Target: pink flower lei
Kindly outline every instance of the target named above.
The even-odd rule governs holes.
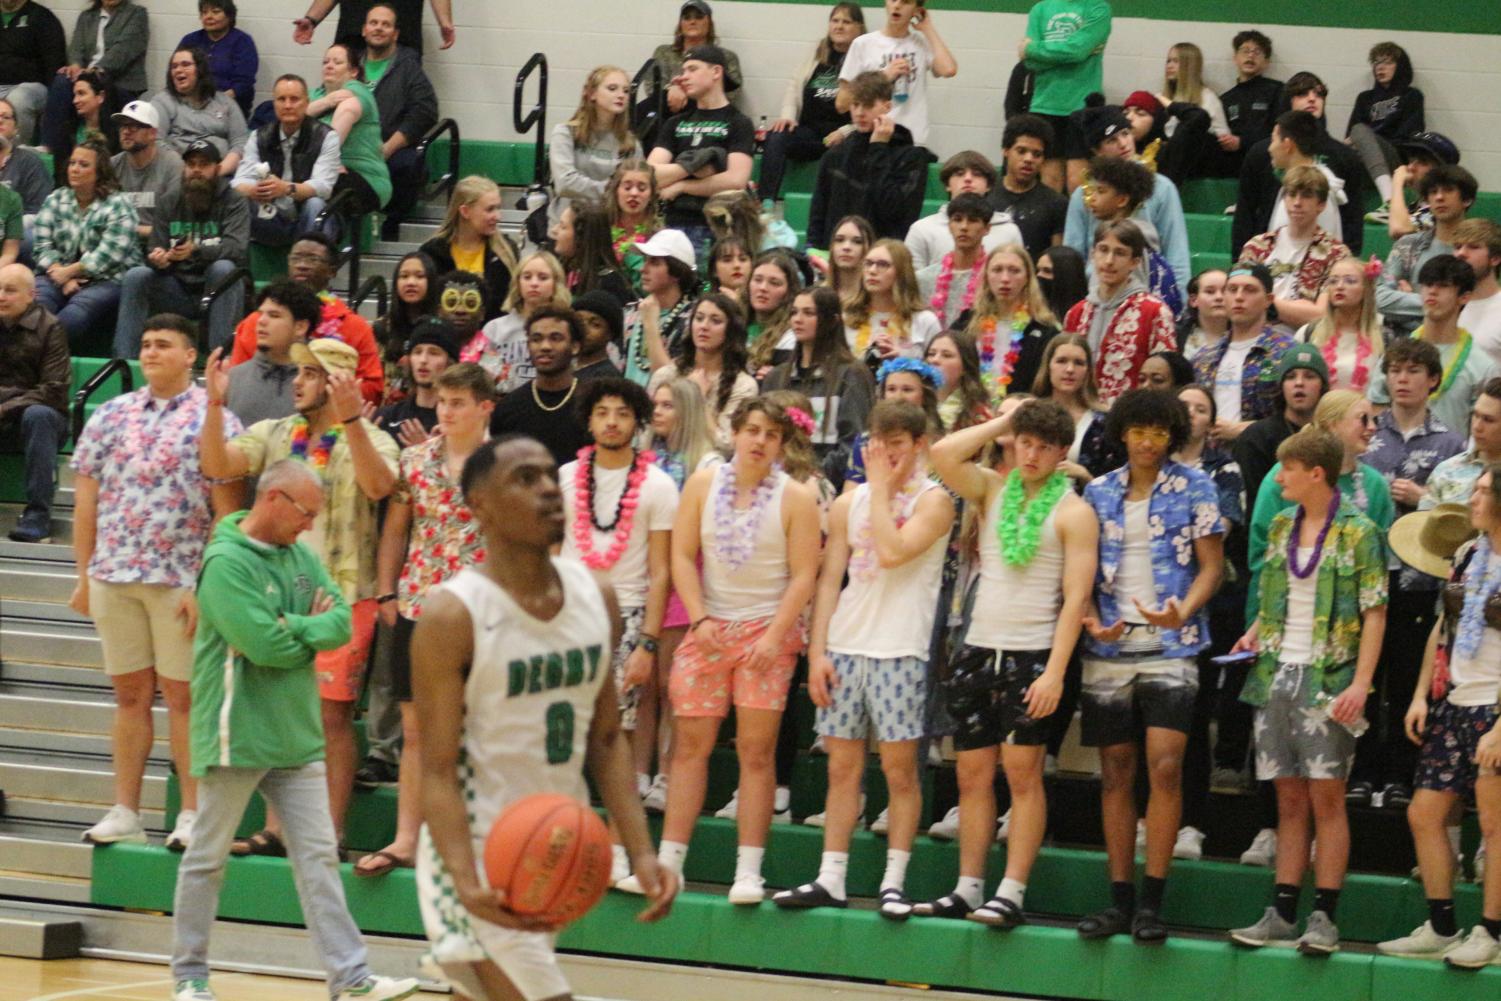
[[[720,464],[715,473],[717,502],[715,508],[713,555],[730,570],[738,569],[748,561],[753,553],[759,528],[776,486],[777,474],[775,470],[760,481],[755,488],[750,506],[744,512],[744,518],[738,517],[734,505],[737,493],[736,472],[733,461]]]
[[[941,261],[940,271],[935,282],[935,290],[930,302],[930,306],[946,324],[948,317],[946,309],[954,275],[953,252],[944,255]],[[959,310],[955,311],[956,316],[972,307],[978,291],[983,269],[978,261],[971,269],[965,292]]]
[[[1006,352],[1000,364],[996,365],[996,335],[999,320],[995,317],[986,317],[981,324],[981,336],[977,345],[980,357],[982,377],[992,388],[995,396],[1005,397],[1020,355],[1025,332],[1032,320],[1025,310],[1016,310],[1011,321],[1011,334]]]
[[[1365,389],[1369,381],[1370,374],[1368,361],[1373,352],[1372,340],[1362,331],[1357,330],[1354,365],[1351,377],[1351,388],[1358,390]],[[1337,330],[1322,346],[1321,351],[1331,377],[1331,386],[1336,375],[1338,354],[1339,334]]]
[[[874,535],[868,510],[866,516],[857,529],[852,539],[848,570],[852,580],[869,581],[876,576],[878,565],[875,553]],[[890,498],[891,510],[894,522],[899,529],[910,519],[918,496],[928,477],[918,468],[897,493]]]
[[[641,487],[656,456],[650,450],[636,452],[626,485],[618,502],[615,517],[611,525],[599,527],[601,531],[613,530],[611,545],[604,553],[595,552],[592,530],[597,525],[594,507],[594,446],[586,446],[577,453],[578,465],[574,472],[575,513],[573,525],[574,542],[582,561],[592,569],[605,570],[613,566],[623,554],[628,544],[639,499]]]

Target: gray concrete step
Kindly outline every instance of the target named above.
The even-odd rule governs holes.
[[[95,804],[104,810],[114,802],[113,776],[109,761],[92,757],[0,750],[0,786],[10,795]],[[167,769],[149,764],[143,783],[142,807],[160,811],[166,807]]]
[[[16,656],[14,660],[8,652],[0,666],[0,680],[8,684],[44,685],[54,690],[64,688],[78,695],[104,701],[113,700],[111,683],[100,667],[62,663],[48,663],[24,660]]]
[[[90,900],[90,879],[85,877],[48,876],[0,868],[0,898],[11,897],[21,899],[54,901],[60,903],[87,904]]]
[[[70,686],[23,683],[0,677],[0,733],[10,730],[23,731],[46,731],[108,737],[114,721],[115,705],[107,689],[76,689]],[[168,734],[167,709],[158,703],[152,713],[154,732],[158,740],[165,740]]]
[[[0,821],[0,858],[6,868],[43,876],[60,876],[87,879],[90,875],[92,846],[80,841],[80,834],[73,828],[7,819]]]
[[[40,622],[0,617],[0,650],[5,660],[16,659],[35,663],[103,667],[101,642],[91,625],[54,622]]]
[[[77,582],[76,574],[67,566],[51,561],[43,562],[17,557],[0,557],[0,599],[20,599],[64,603],[68,601]]]
[[[68,825],[80,832],[100,820],[109,806],[28,796],[8,795],[6,802],[6,817],[17,820],[34,821]],[[149,832],[165,833],[165,813],[159,809],[142,809],[141,814],[143,824]]]

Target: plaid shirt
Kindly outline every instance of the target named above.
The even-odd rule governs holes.
[[[143,263],[136,229],[138,218],[136,211],[124,195],[117,193],[106,198],[96,198],[86,210],[81,210],[73,191],[67,187],[59,187],[46,197],[35,220],[34,254],[38,269],[43,271],[54,264],[82,263],[85,276],[95,282],[119,281],[130,267]]]

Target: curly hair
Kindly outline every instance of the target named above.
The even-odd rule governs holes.
[[[747,368],[748,356],[746,322],[740,304],[730,296],[717,292],[709,292],[699,297],[690,310],[688,335],[683,339],[683,351],[677,362],[678,375],[689,376],[697,365],[697,349],[692,334],[692,322],[701,307],[707,303],[722,312],[726,318],[725,337],[722,349],[722,365],[713,409],[715,413],[721,413],[731,397],[736,379]]]
[[[602,400],[613,397],[621,400],[628,405],[634,414],[637,428],[645,427],[651,420],[653,413],[653,404],[645,389],[634,381],[618,376],[606,376],[585,381],[576,405],[580,420],[587,426],[593,410]]]
[[[1115,402],[1106,416],[1105,435],[1107,441],[1124,447],[1124,437],[1127,430],[1133,427],[1151,427],[1167,429],[1170,436],[1167,454],[1178,451],[1188,441],[1191,431],[1190,419],[1186,407],[1174,391],[1142,389],[1134,389],[1122,394]]]

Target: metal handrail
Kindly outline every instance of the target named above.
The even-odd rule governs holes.
[[[85,407],[90,397],[102,387],[104,383],[116,373],[121,373],[122,393],[130,393],[133,389],[133,375],[127,359],[117,358],[109,361],[84,383],[74,395],[72,407],[72,435],[75,441],[80,437],[85,424]]]
[[[546,154],[546,106],[548,86],[548,63],[544,52],[535,52],[518,73],[515,82],[513,109],[513,125],[518,135],[525,135],[535,125],[537,129],[534,156],[533,186],[545,186],[548,182],[548,164]],[[534,71],[540,71],[537,100],[523,117],[523,90]]]
[[[247,266],[237,266],[214,286],[206,288],[200,300],[200,315],[206,318],[210,315],[211,308],[218,298],[238,284],[253,282],[253,275]],[[200,356],[206,358],[203,341],[209,331],[206,325],[200,332],[199,341]]]
[[[632,81],[630,90],[631,98],[628,110],[631,117],[630,124],[632,131],[641,135],[643,122],[640,107],[634,99],[640,88],[650,77],[650,93],[654,103],[647,117],[650,122],[659,122],[663,120],[665,109],[666,89],[663,85],[661,66],[653,59],[648,59],[638,71]]]
[[[341,221],[341,239],[345,242],[338,253],[349,262],[349,288],[358,288],[361,260],[359,233],[364,218],[363,214],[349,216],[342,209],[353,200],[356,192],[348,188],[334,194],[323,209],[315,218],[313,229],[323,231],[328,219],[336,215]]]
[[[382,275],[371,275],[350,298],[348,305],[351,310],[357,312],[365,300],[372,294],[376,295],[377,317],[386,316],[389,298],[387,282]]]
[[[448,153],[448,170],[424,191],[423,200],[430,199],[452,190],[459,177],[460,167],[460,131],[457,122],[450,117],[435,124],[414,147],[414,152],[421,163],[426,163],[429,147],[445,133],[451,135]]]

